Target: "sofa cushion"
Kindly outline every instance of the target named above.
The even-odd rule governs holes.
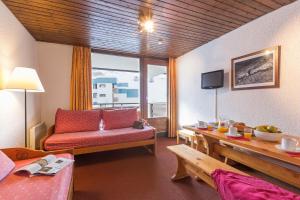
[[[15,166],[14,162],[1,151],[0,152],[0,181],[6,177],[14,168]]]
[[[55,133],[67,133],[71,132],[88,131],[94,131],[99,130],[99,128],[101,117],[101,111],[99,110],[94,110],[76,111],[72,111],[68,110],[58,109],[56,113],[55,122]]]
[[[36,176],[32,177],[17,175],[12,172],[2,181],[0,183],[0,199],[6,200],[10,199],[17,200],[27,200],[31,199],[36,200],[67,200],[69,188],[72,180],[73,170],[73,163],[63,169],[54,176]],[[17,169],[25,165],[27,165],[35,161],[40,158],[33,158],[35,159],[21,160],[15,162],[16,168]],[[73,159],[73,156],[70,154],[58,154],[57,157],[61,157],[66,158]]]
[[[104,130],[107,130],[125,128],[132,127],[133,123],[137,120],[138,116],[137,115],[137,109],[135,108],[131,109],[127,109],[109,110],[103,110],[103,118]]]
[[[77,132],[65,134],[54,134],[47,138],[44,146],[46,150],[56,150],[72,148],[78,148],[96,146],[116,144],[139,141],[150,139],[154,138],[155,130],[154,128],[146,125],[144,129],[127,128],[108,130],[95,131],[83,132]]]

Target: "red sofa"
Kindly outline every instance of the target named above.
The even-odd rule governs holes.
[[[0,149],[0,199],[12,199],[19,200],[30,199],[65,200],[71,200],[73,193],[73,164],[68,166],[54,176],[37,176],[31,177],[19,175],[14,174],[15,169],[18,169],[23,166],[29,164],[38,159],[48,154],[56,154],[57,157],[62,157],[66,158],[73,159],[72,151],[69,150],[53,152],[48,152],[38,151],[21,148]]]
[[[132,127],[134,121],[138,120],[138,116],[137,109],[125,109],[103,110],[79,111],[70,111],[58,109],[56,114],[55,125],[50,128],[46,137],[41,141],[41,145],[45,151],[67,149],[73,148],[74,155],[103,151],[128,148],[132,147],[145,146],[155,155],[155,149],[156,139],[155,128],[146,125],[143,129],[136,129]],[[100,128],[100,124],[104,125]]]

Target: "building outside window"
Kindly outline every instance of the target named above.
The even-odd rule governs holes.
[[[104,54],[92,53],[92,70],[93,92],[93,108],[108,107],[140,107],[140,67],[139,58],[126,57],[109,55]]]

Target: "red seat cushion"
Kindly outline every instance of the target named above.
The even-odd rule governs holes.
[[[58,109],[56,113],[55,122],[55,133],[67,133],[71,132],[88,131],[95,131],[99,130],[99,128],[101,117],[101,111],[99,110],[74,111],[60,109]]]
[[[63,169],[54,176],[35,176],[31,177],[27,176],[17,175],[12,171],[4,180],[0,181],[0,199],[7,200],[67,200],[68,196],[69,188],[71,183],[73,172],[73,163]],[[33,158],[35,159],[21,160],[15,162],[16,170],[25,165],[27,165],[35,161],[40,158]],[[70,154],[58,154],[57,157],[61,157],[66,158],[73,159],[73,156]]]
[[[14,162],[1,151],[0,152],[0,181],[6,177],[14,168],[15,166]]]
[[[273,200],[300,200],[300,196],[291,192],[274,185],[258,178],[250,176],[246,176],[231,172],[220,169],[216,169],[211,175],[217,188],[219,194],[222,200],[268,200],[266,199]]]
[[[96,146],[108,145],[115,144],[130,142],[140,141],[154,138],[155,130],[154,128],[146,125],[144,129],[127,128],[108,130],[95,131],[83,132],[77,132],[65,134],[54,134],[47,138],[45,142],[45,150],[56,150],[72,148],[78,148]]]
[[[103,110],[103,116],[104,130],[108,130],[115,129],[132,127],[133,123],[138,119],[137,109],[135,108],[131,109],[127,109],[111,110]]]

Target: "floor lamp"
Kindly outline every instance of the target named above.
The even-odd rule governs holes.
[[[13,71],[9,80],[6,86],[6,90],[7,89],[18,91],[24,91],[25,109],[25,147],[27,147],[27,92],[44,92],[44,89],[42,84],[35,69],[22,67],[15,67]]]

